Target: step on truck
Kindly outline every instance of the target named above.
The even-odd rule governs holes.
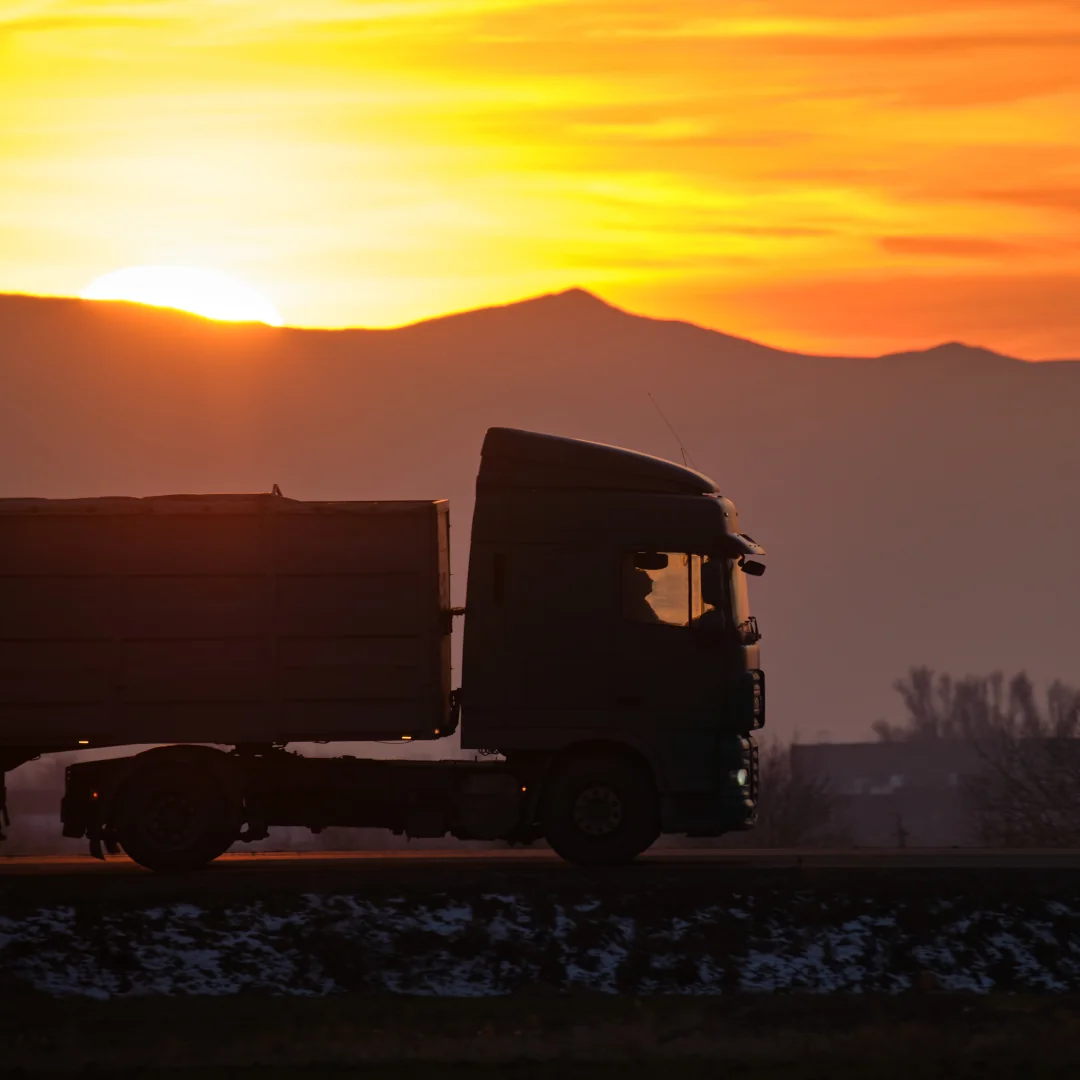
[[[757,753],[751,733],[765,723],[765,685],[745,578],[763,573],[762,549],[739,530],[735,508],[705,476],[667,461],[601,444],[497,427],[486,434],[478,476],[464,611],[451,608],[448,505],[445,501],[319,502],[262,494],[0,500],[0,776],[43,753],[156,744],[152,749],[68,765],[60,814],[64,837],[87,837],[92,855],[120,852],[154,871],[187,871],[206,865],[238,841],[262,840],[273,826],[385,828],[412,837],[548,843],[561,857],[581,864],[631,861],[665,832],[708,837],[753,827],[758,785]],[[301,756],[289,744],[430,741],[457,735],[464,754],[453,761]],[[451,683],[451,636],[462,613],[462,685]]]

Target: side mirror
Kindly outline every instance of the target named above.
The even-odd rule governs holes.
[[[667,569],[669,561],[667,554],[655,552],[637,552],[634,556],[633,566],[637,569],[652,571]]]
[[[739,564],[743,572],[751,576],[758,577],[762,576],[765,572],[766,568],[765,564],[757,561],[741,559]]]

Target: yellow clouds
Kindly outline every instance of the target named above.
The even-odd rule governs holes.
[[[647,312],[693,319],[782,344],[846,351],[924,344],[940,333],[939,308],[955,297],[956,335],[1039,354],[1080,353],[1080,321],[1048,312],[1019,281],[1047,281],[1048,295],[1061,296],[1076,274],[1080,221],[1080,11],[1065,3],[776,0],[735,3],[415,0],[411,2],[192,0],[188,2],[84,3],[5,4],[0,22],[0,290],[76,293],[90,278],[117,266],[146,263],[211,265],[255,283],[298,325],[389,324],[578,283]],[[989,303],[1010,308],[979,320]]]

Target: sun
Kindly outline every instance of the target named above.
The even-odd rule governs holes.
[[[83,290],[79,297],[88,300],[118,300],[177,309],[216,320],[264,323],[273,326],[281,326],[283,322],[281,315],[269,300],[254,288],[220,271],[199,267],[156,265],[142,265],[123,268],[98,277]]]

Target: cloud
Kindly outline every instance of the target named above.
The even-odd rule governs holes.
[[[1010,257],[1028,252],[1032,249],[1019,244],[977,237],[945,236],[888,236],[878,239],[879,247],[892,254],[927,256],[941,256],[953,258],[976,259]]]
[[[966,196],[971,199],[1041,209],[1074,213],[1080,213],[1080,184],[1072,186],[1052,186],[1037,188],[1026,188],[977,189],[965,192]]]
[[[1080,273],[969,272],[929,273],[922,269],[897,272],[879,268],[865,276],[839,273],[734,283],[720,279],[673,282],[662,292],[658,310],[667,313],[680,293],[682,309],[706,324],[779,346],[805,348],[829,354],[870,355],[931,345],[946,340],[963,340],[1007,354],[1033,359],[1080,357]],[[610,287],[604,295],[623,306],[642,307],[637,292]]]
[[[1080,8],[1037,0],[756,0],[620,0],[201,0],[0,2],[0,202],[0,224],[19,228],[0,249],[0,289],[63,292],[120,265],[178,260],[271,282],[290,322],[307,325],[395,324],[582,280],[603,291],[631,289],[634,305],[771,339],[768,320],[788,327],[782,308],[732,306],[725,296],[765,296],[776,283],[856,282],[894,270],[930,275],[1021,266],[1039,273],[1064,265],[1080,205],[1075,119],[1080,103]],[[823,303],[806,327],[806,344],[846,340],[849,311]],[[1035,331],[1057,334],[1058,352],[1080,351],[1074,323],[1048,321],[1035,293],[1021,293]],[[900,316],[882,314],[880,352],[932,319],[915,303]],[[991,328],[994,312],[960,305],[964,323],[981,316]]]
[[[24,0],[24,2],[6,3],[0,11],[0,30],[38,31],[95,28],[118,28],[158,24],[175,21],[191,14],[191,6],[175,0],[127,0],[127,2],[103,3],[98,0]]]

